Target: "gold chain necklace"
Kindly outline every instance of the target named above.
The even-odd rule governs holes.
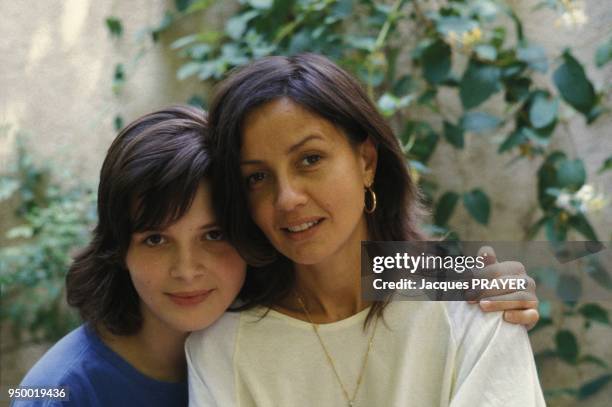
[[[358,393],[367,364],[370,351],[373,345],[373,340],[378,321],[378,314],[376,317],[373,330],[370,336],[367,349],[364,358],[362,366],[359,373],[355,389],[351,398],[339,375],[334,362],[319,332],[318,325],[314,323],[306,306],[300,295],[296,293],[296,297],[298,301],[313,329],[323,350],[337,380],[340,386],[344,396],[348,403],[348,407],[353,407]]]

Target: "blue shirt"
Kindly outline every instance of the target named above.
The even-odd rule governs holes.
[[[89,326],[82,325],[58,341],[33,367],[24,378],[20,386],[47,387],[67,386],[69,393],[69,401],[46,400],[26,401],[17,401],[11,404],[15,407],[57,407],[61,406],[80,407],[89,406],[94,407],[123,406],[138,407],[187,406],[187,382],[175,383],[157,381],[142,374],[102,342]]]

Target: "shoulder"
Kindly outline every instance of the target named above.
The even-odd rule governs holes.
[[[204,330],[194,332],[189,336],[185,344],[186,357],[188,365],[188,373],[190,405],[236,405],[234,398],[234,376],[235,372],[234,365],[235,351],[237,344],[242,313],[234,312],[227,312],[213,324]]]
[[[498,360],[510,361],[519,357],[533,360],[529,338],[525,326],[507,323],[503,319],[503,312],[483,312],[478,305],[458,301],[456,302],[444,302],[449,321],[452,336],[457,352],[457,359],[460,364],[471,364],[486,356],[490,356]]]
[[[217,355],[227,355],[232,348],[237,338],[238,330],[240,322],[241,313],[237,312],[227,312],[212,325],[202,330],[191,333],[187,339],[185,345],[186,352],[197,360],[205,353],[211,352]]]
[[[508,334],[527,334],[523,326],[510,324],[503,322],[503,312],[483,312],[477,304],[469,304],[464,301],[454,301],[452,302],[443,302],[453,337],[457,344],[460,345],[466,342],[473,342],[478,338],[485,341],[498,331],[502,331]]]
[[[89,389],[87,369],[98,357],[92,348],[92,344],[86,327],[82,325],[62,338],[53,346],[42,357],[28,372],[20,384],[21,387],[66,387],[69,392],[71,405],[78,405],[80,401],[86,400]],[[53,406],[61,404],[55,401],[44,401],[39,406]],[[15,403],[17,407],[21,403]]]
[[[87,335],[85,326],[81,326],[62,338],[44,354],[42,358],[31,368],[22,381],[21,386],[57,386],[74,377],[74,373],[82,368],[83,362],[88,358],[92,357],[91,350],[91,345]],[[55,372],[51,376],[49,372]]]

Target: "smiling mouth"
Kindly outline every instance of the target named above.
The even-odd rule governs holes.
[[[182,306],[193,306],[198,304],[206,300],[213,291],[214,290],[201,290],[199,291],[190,292],[170,293],[165,294],[176,304]]]
[[[306,231],[319,224],[323,221],[323,219],[319,219],[317,220],[305,222],[301,224],[284,228],[281,228],[284,230],[291,233],[297,233]]]

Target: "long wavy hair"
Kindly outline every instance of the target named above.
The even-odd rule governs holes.
[[[378,197],[378,206],[375,212],[367,216],[367,228],[372,239],[380,241],[418,240],[423,238],[417,227],[420,211],[418,190],[410,175],[398,140],[356,79],[325,57],[314,54],[301,54],[292,57],[277,56],[265,57],[235,71],[217,87],[209,113],[210,134],[214,157],[213,162],[214,173],[221,175],[213,179],[214,206],[223,228],[229,239],[251,266],[247,274],[246,282],[241,294],[245,308],[258,304],[271,306],[286,296],[292,289],[295,279],[292,263],[275,249],[249,215],[245,184],[239,167],[244,121],[248,114],[258,107],[280,98],[286,98],[341,128],[352,145],[357,145],[370,138],[377,147],[378,161],[373,187]],[[370,312],[370,317],[384,308],[383,303],[375,303]]]

